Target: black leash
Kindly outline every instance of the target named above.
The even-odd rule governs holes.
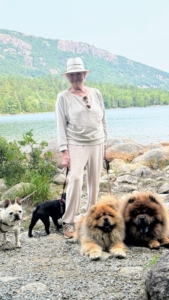
[[[109,172],[110,168],[110,164],[108,160],[105,160],[107,173],[108,182],[109,192],[111,195],[111,190],[110,179]]]
[[[65,204],[66,200],[66,196],[65,189],[67,182],[67,177],[69,170],[68,166],[66,170],[65,180],[63,184],[63,188],[61,196],[61,199],[59,200],[60,202],[60,210],[62,214],[64,213],[63,204]]]

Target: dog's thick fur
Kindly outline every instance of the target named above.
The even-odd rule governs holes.
[[[81,254],[88,256],[92,259],[100,259],[102,256],[104,250],[108,251],[112,256],[123,258],[126,257],[125,249],[125,245],[123,244],[124,234],[124,222],[122,217],[119,212],[119,202],[114,196],[108,195],[100,200],[96,205],[91,206],[87,214],[80,219],[77,225],[77,227],[74,235],[74,239],[78,240],[81,245]]]
[[[50,201],[46,201],[38,205],[34,211],[33,210],[31,222],[29,228],[28,235],[29,237],[33,237],[33,236],[32,232],[33,228],[39,219],[42,221],[45,227],[45,230],[48,236],[50,233],[50,217],[52,218],[53,222],[57,228],[58,229],[62,227],[62,225],[59,225],[58,220],[58,219],[62,218],[63,215],[65,211],[65,204],[66,203],[62,202],[62,211],[60,205],[61,205],[59,200],[54,200]],[[62,196],[63,199],[67,198],[65,192]]]
[[[19,238],[20,236],[20,223],[22,219],[22,212],[21,201],[19,197],[16,197],[14,205],[10,203],[12,202],[8,199],[6,199],[4,203],[4,207],[0,212],[0,233],[3,233],[3,242],[6,242],[7,240],[6,233],[9,232],[14,232],[15,237],[15,241],[16,247],[20,248],[21,246]]]
[[[160,246],[164,246],[169,247],[169,241],[168,237],[169,233],[169,218],[167,210],[164,204],[162,199],[157,194],[147,191],[148,192],[135,193],[126,198],[122,203],[121,208],[121,212],[125,220],[126,234],[125,240],[126,244],[130,245],[143,246],[147,246],[152,249],[153,248],[159,248]]]

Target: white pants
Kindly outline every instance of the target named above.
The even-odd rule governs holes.
[[[86,165],[87,177],[87,188],[88,200],[86,210],[87,212],[91,205],[96,204],[98,196],[99,188],[99,182],[101,174],[103,163],[104,147],[104,143],[97,145],[85,146],[69,145],[68,149],[70,157],[70,174],[69,181],[66,193],[66,209],[65,213],[62,218],[63,222],[72,224],[75,220],[75,215],[78,213],[80,205],[82,187],[83,183],[83,178],[84,168]]]

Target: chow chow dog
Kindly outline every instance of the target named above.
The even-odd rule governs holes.
[[[109,195],[104,197],[95,205],[91,206],[91,207],[85,216],[82,217],[77,224],[77,226],[74,235],[74,240],[77,240],[81,245],[81,249],[80,251],[82,255],[89,256],[93,260],[100,259],[102,256],[104,250],[109,252],[112,256],[120,258],[126,258],[125,245],[123,244],[124,234],[124,222],[122,217],[119,212],[119,201],[113,196]]]
[[[53,222],[57,228],[58,229],[62,227],[62,225],[59,225],[58,220],[59,219],[62,217],[65,211],[65,205],[66,193],[63,193],[61,199],[59,200],[46,201],[38,205],[34,211],[33,210],[31,222],[29,226],[28,235],[29,237],[33,237],[33,236],[32,232],[33,228],[39,219],[42,221],[45,227],[45,230],[48,236],[50,233],[50,217],[52,218]]]
[[[164,204],[162,199],[157,194],[147,191],[133,194],[126,198],[122,203],[121,208],[121,212],[123,216],[125,221],[126,233],[125,240],[126,244],[140,246],[147,246],[152,249],[155,248],[159,248],[160,246],[164,246],[169,247],[169,237],[168,239],[169,231],[169,218],[167,210]]]
[[[15,238],[15,243],[16,247],[20,248],[21,246],[19,238],[20,236],[20,225],[22,218],[22,214],[23,214],[21,205],[21,201],[19,197],[16,197],[15,199],[15,203],[13,204],[10,203],[12,202],[8,199],[7,198],[4,202],[4,206],[0,211],[0,233],[3,233],[3,241],[4,243],[7,242],[6,232],[14,232]]]

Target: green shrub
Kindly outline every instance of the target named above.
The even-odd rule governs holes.
[[[16,141],[8,143],[4,138],[0,137],[0,177],[4,179],[8,187],[10,187],[18,183],[23,182],[30,182],[30,187],[28,192],[26,193],[30,195],[30,200],[34,203],[41,202],[50,199],[51,195],[50,186],[51,181],[56,172],[56,168],[52,160],[52,156],[53,154],[49,151],[42,156],[42,151],[44,147],[48,145],[45,141],[41,142],[39,146],[33,138],[33,130],[32,130],[23,135],[23,140],[16,142]],[[21,151],[21,147],[25,147],[27,145],[30,149],[29,155],[27,155]]]

